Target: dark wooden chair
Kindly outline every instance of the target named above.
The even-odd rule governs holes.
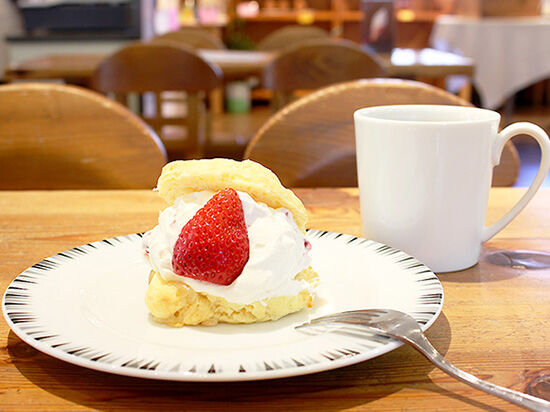
[[[93,82],[94,88],[104,93],[113,94],[114,98],[123,103],[127,103],[128,94],[137,94],[144,97],[138,114],[155,129],[165,145],[170,159],[183,158],[202,158],[208,134],[209,124],[205,107],[205,94],[221,85],[222,72],[218,66],[207,62],[188,48],[171,43],[135,43],[120,50],[103,60],[94,75]],[[174,113],[166,114],[169,108],[162,103],[166,92],[185,92],[186,98],[184,105],[178,104]]]
[[[400,104],[434,104],[472,106],[469,102],[445,91],[419,82],[393,79],[374,79],[372,80],[360,80],[338,84],[319,90],[287,106],[271,117],[257,133],[247,147],[244,157],[260,162],[277,173],[284,185],[292,187],[357,187],[356,163],[353,112],[359,108],[379,105]],[[509,186],[515,182],[519,169],[519,158],[513,143],[507,143],[504,148],[500,165],[493,170],[493,186]]]
[[[159,36],[154,37],[151,41],[154,42],[161,41],[172,41],[185,46],[195,49],[225,49],[226,47],[222,40],[205,31],[191,30],[182,29],[174,32],[169,32]]]
[[[329,38],[329,33],[321,28],[315,26],[293,25],[283,27],[273,31],[265,37],[258,43],[257,48],[263,51],[272,51],[281,50],[290,46],[295,45],[303,41],[315,39],[325,39]]]
[[[128,189],[153,188],[166,160],[165,150],[157,136],[143,121],[121,105],[97,93],[78,87],[44,83],[0,85],[0,189]]]
[[[202,49],[225,50],[226,46],[220,38],[215,36],[206,29],[198,27],[183,27],[178,30],[154,37],[150,42],[157,43],[171,43],[193,49]],[[217,88],[209,93],[208,98],[209,106],[212,113],[219,114],[223,113],[223,88]],[[173,93],[168,95],[169,100],[182,102],[181,94]]]
[[[317,89],[335,83],[357,79],[383,76],[385,71],[377,56],[373,55],[362,49],[354,42],[342,40],[338,41],[322,39],[301,42],[296,46],[284,50],[263,70],[263,86],[273,91],[274,95],[273,105],[276,109],[283,106],[293,99],[295,92],[300,91]]]

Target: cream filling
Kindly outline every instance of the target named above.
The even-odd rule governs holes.
[[[177,275],[173,271],[171,262],[174,246],[182,228],[212,196],[213,192],[203,191],[182,196],[176,200],[174,204],[160,213],[159,224],[144,235],[144,247],[152,267],[156,271],[167,281],[177,281],[185,283],[196,291],[224,298],[233,303],[246,304],[277,296],[294,296],[303,290],[312,288],[307,281],[293,279],[297,274],[309,266],[311,260],[306,249],[304,236],[297,226],[290,212],[285,208],[273,209],[265,204],[254,201],[247,193],[238,192],[243,208],[250,246],[250,256],[241,274],[232,284],[225,286]]]

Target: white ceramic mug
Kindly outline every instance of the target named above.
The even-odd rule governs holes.
[[[469,107],[434,105],[398,105],[370,107],[358,110],[354,113],[357,161],[363,236],[387,244],[411,254],[436,272],[447,272],[465,269],[477,263],[482,244],[504,228],[527,204],[541,185],[550,167],[550,142],[545,132],[538,126],[528,123],[515,123],[498,133],[500,115],[493,111]],[[498,165],[504,144],[517,134],[526,134],[535,138],[541,147],[542,157],[538,174],[525,194],[515,206],[498,221],[489,227],[484,226],[493,166]]]

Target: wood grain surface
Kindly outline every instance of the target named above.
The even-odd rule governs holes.
[[[274,51],[283,49],[306,40],[317,39],[328,39],[330,35],[329,32],[319,27],[312,25],[287,25],[273,31],[259,41],[257,46],[258,50],[267,51]]]
[[[145,123],[123,106],[97,93],[78,87],[46,83],[21,83],[0,86],[0,189],[138,189],[153,188],[166,161],[165,149],[159,139]]]
[[[274,109],[280,109],[295,98],[295,92],[299,91],[316,89],[336,83],[365,78],[376,78],[385,77],[385,68],[383,62],[374,54],[369,53],[361,48],[358,44],[350,41],[317,38],[299,42],[280,51],[278,55],[264,68],[262,75],[262,83],[265,88],[274,91],[272,102]]]
[[[225,49],[226,47],[222,40],[206,30],[184,30],[186,29],[166,33],[155,37],[150,40],[154,42],[159,41],[170,41],[185,45],[194,49]]]
[[[287,410],[306,411],[314,410],[453,411],[476,410],[504,411],[519,410],[506,402],[477,391],[449,377],[433,367],[411,348],[405,346],[380,357],[349,367],[302,377],[243,383],[181,383],[154,381],[112,375],[71,365],[38,352],[17,338],[2,319],[0,323],[0,409],[21,411],[98,409],[103,410]],[[547,323],[550,310],[550,270],[528,270],[498,267],[483,261],[469,270],[440,276],[445,290],[444,312],[426,334],[435,346],[457,366],[500,385],[550,398],[550,331]],[[147,230],[155,225],[159,209],[165,206],[155,193],[148,191],[91,191],[11,192],[0,192],[0,289],[2,293],[16,274],[45,257],[74,246],[108,237]],[[360,235],[358,189],[302,189],[296,191],[310,211],[310,227]],[[539,192],[531,203],[504,231],[485,245],[483,253],[502,248],[514,248],[546,250],[550,249],[550,222],[547,218],[550,189]],[[495,222],[524,193],[522,189],[496,188],[491,190],[487,223]]]

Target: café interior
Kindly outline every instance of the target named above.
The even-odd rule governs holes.
[[[322,355],[344,368],[318,367],[313,355],[294,360],[293,368],[280,361],[257,360],[263,369],[253,376],[250,365],[241,363],[238,375],[228,375],[226,364],[186,365],[186,372],[174,377],[184,362],[165,367],[142,354],[113,366],[115,357],[73,346],[60,355],[53,333],[41,332],[40,341],[19,330],[12,306],[25,304],[13,289],[15,276],[34,263],[65,249],[78,256],[78,245],[149,230],[155,225],[163,204],[154,190],[163,167],[171,161],[220,158],[255,161],[273,171],[285,187],[294,189],[309,211],[309,237],[321,236],[316,230],[361,236],[359,195],[354,111],[362,108],[391,105],[446,105],[487,109],[500,114],[499,130],[518,122],[531,122],[550,134],[550,0],[0,0],[0,216],[1,291],[6,293],[2,331],[0,405],[8,410],[117,409],[208,409],[269,410],[287,406],[302,410],[510,410],[511,405],[449,378],[406,345],[382,356],[361,358],[364,349],[347,349]],[[479,264],[453,275],[439,275],[445,290],[445,307],[430,308],[435,318],[425,321],[428,339],[453,363],[483,379],[550,402],[550,292],[550,228],[548,221],[550,177],[545,172],[536,182],[541,188],[521,215],[481,249]],[[492,172],[487,221],[491,224],[511,208],[530,187],[547,155],[531,135],[519,133],[506,143]],[[549,404],[517,405],[546,411]],[[32,266],[43,271],[52,261]],[[300,379],[296,367],[309,371]],[[96,314],[92,324],[104,322]],[[228,332],[228,346],[236,337]]]
[[[547,53],[543,39],[548,35],[545,15],[550,9],[547,1],[398,0],[394,1],[341,0],[247,1],[208,0],[203,2],[170,0],[53,2],[39,0],[17,1],[1,0],[0,80],[6,85],[3,101],[10,107],[26,83],[42,83],[43,91],[33,91],[37,98],[51,88],[63,102],[65,93],[78,93],[62,86],[73,85],[123,104],[152,128],[151,136],[160,148],[155,155],[141,154],[160,162],[178,159],[209,158],[255,159],[276,171],[287,186],[356,186],[351,115],[356,108],[376,105],[433,103],[477,106],[498,111],[502,116],[501,127],[519,121],[532,121],[548,131],[550,95]],[[506,147],[504,157],[494,173],[495,185],[527,187],[535,175],[540,156],[537,144],[527,136],[518,136]],[[19,181],[13,174],[9,157],[25,147],[4,152],[3,188],[54,188],[55,182]],[[308,95],[305,111],[319,114],[307,120],[296,106],[283,107]],[[402,90],[397,100],[377,87]],[[58,141],[48,150],[44,141],[41,150],[54,151],[65,145]],[[41,103],[30,100],[24,109],[37,115],[32,105]],[[350,82],[348,88],[330,89],[333,84]],[[299,157],[307,170],[293,170]],[[333,96],[331,105],[323,103],[327,93]],[[354,92],[373,96],[355,99]],[[76,121],[78,113],[66,113],[67,117]],[[326,121],[333,125],[325,128],[320,125]],[[79,185],[68,181],[60,185]],[[7,136],[11,129],[2,127]],[[69,180],[72,173],[63,174]]]

